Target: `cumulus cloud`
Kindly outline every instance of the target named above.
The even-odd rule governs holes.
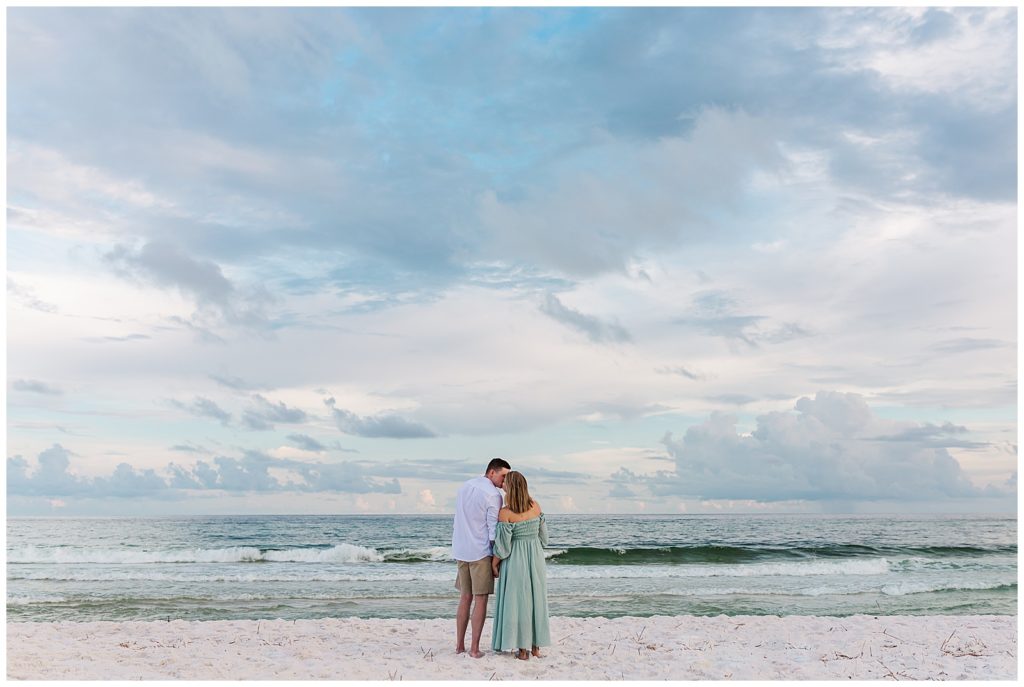
[[[70,472],[70,456],[75,455],[59,444],[54,445],[38,454],[34,471],[30,472],[30,463],[20,456],[8,457],[7,464],[8,494],[15,495],[54,497],[107,497],[142,496],[168,490],[168,484],[151,469],[138,470],[123,462],[117,465],[113,473],[108,477],[86,478]]]
[[[624,498],[628,499],[639,498],[639,496],[630,485],[641,485],[648,479],[644,476],[636,473],[625,467],[621,467],[605,481],[611,483],[612,487],[609,491],[608,496],[615,498]]]
[[[594,316],[585,314],[564,305],[554,294],[549,292],[540,306],[540,310],[551,318],[584,334],[592,341],[596,343],[615,342],[627,342],[631,340],[631,336],[627,330],[617,323],[611,322],[605,322]]]
[[[361,466],[350,462],[341,463],[309,462],[272,457],[257,451],[247,451],[240,457],[216,456],[211,461],[201,460],[186,466],[170,463],[162,470],[138,469],[122,461],[108,476],[85,477],[71,472],[70,451],[57,443],[38,455],[34,466],[20,455],[7,457],[8,494],[20,496],[98,498],[108,497],[125,498],[152,496],[159,498],[183,498],[186,490],[217,490],[235,493],[292,492],[401,493],[398,479],[380,480],[367,476]],[[292,475],[294,479],[279,479],[279,474]]]
[[[814,398],[802,397],[796,402],[796,412],[773,412],[757,417],[757,428],[748,435],[737,432],[735,416],[714,412],[707,420],[689,428],[680,440],[667,433],[662,441],[675,461],[675,471],[650,482],[652,492],[663,495],[672,494],[703,498],[752,499],[763,501],[801,500],[919,500],[1006,495],[1006,493],[975,487],[946,448],[958,443],[940,438],[960,429],[950,425],[937,426],[879,419],[859,394],[819,391]]]
[[[372,492],[401,493],[398,480],[382,481],[367,477],[360,465],[349,462],[337,463],[299,461],[272,457],[257,451],[246,451],[242,458],[219,456],[215,457],[212,464],[205,461],[199,461],[189,469],[174,465],[174,482],[182,488],[220,489],[235,492],[275,492],[282,491],[367,493]],[[296,476],[295,480],[281,481],[271,474],[271,470],[283,470]]]
[[[419,491],[418,498],[418,502],[421,507],[429,509],[433,509],[436,505],[434,497],[430,489],[424,489]]]
[[[422,424],[411,421],[394,414],[386,413],[373,416],[359,416],[349,411],[336,407],[335,399],[331,397],[323,402],[329,407],[338,429],[347,434],[372,438],[396,438],[401,439],[433,437],[437,436],[432,430]]]

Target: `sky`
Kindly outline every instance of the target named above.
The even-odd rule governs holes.
[[[1015,512],[1017,488],[1016,360],[1017,14],[1010,8],[540,8],[519,9],[9,8],[7,12],[7,507],[9,515],[152,515],[250,513],[451,513],[457,487],[500,456],[526,475],[532,493],[549,513]]]

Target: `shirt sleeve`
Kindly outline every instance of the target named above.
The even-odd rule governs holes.
[[[486,503],[486,520],[488,533],[490,541],[495,541],[496,535],[496,528],[498,520],[498,514],[501,508],[501,497],[499,493],[487,496]]]
[[[494,541],[494,549],[493,554],[504,560],[509,556],[511,551],[512,527],[512,523],[498,523],[497,528],[496,537]]]
[[[540,516],[539,531],[539,538],[542,546],[548,546],[548,534],[544,515],[543,512]]]

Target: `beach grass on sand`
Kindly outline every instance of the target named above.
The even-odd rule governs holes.
[[[487,653],[481,660],[454,654],[454,619],[411,620],[354,618],[287,620],[7,623],[8,678],[17,679],[290,679],[420,680],[645,679],[701,680],[706,679],[868,679],[1015,680],[1017,675],[1017,620],[1015,616],[863,616],[848,617],[766,616],[571,618],[551,618],[552,643],[541,658],[524,661],[490,651],[490,617],[480,646]]]

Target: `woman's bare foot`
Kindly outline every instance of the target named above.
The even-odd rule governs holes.
[[[533,656],[538,658],[542,657],[540,650],[538,646],[533,646],[531,652]]]
[[[525,649],[520,649],[516,657],[517,659],[522,660],[528,660],[530,656],[529,657],[529,652]]]

